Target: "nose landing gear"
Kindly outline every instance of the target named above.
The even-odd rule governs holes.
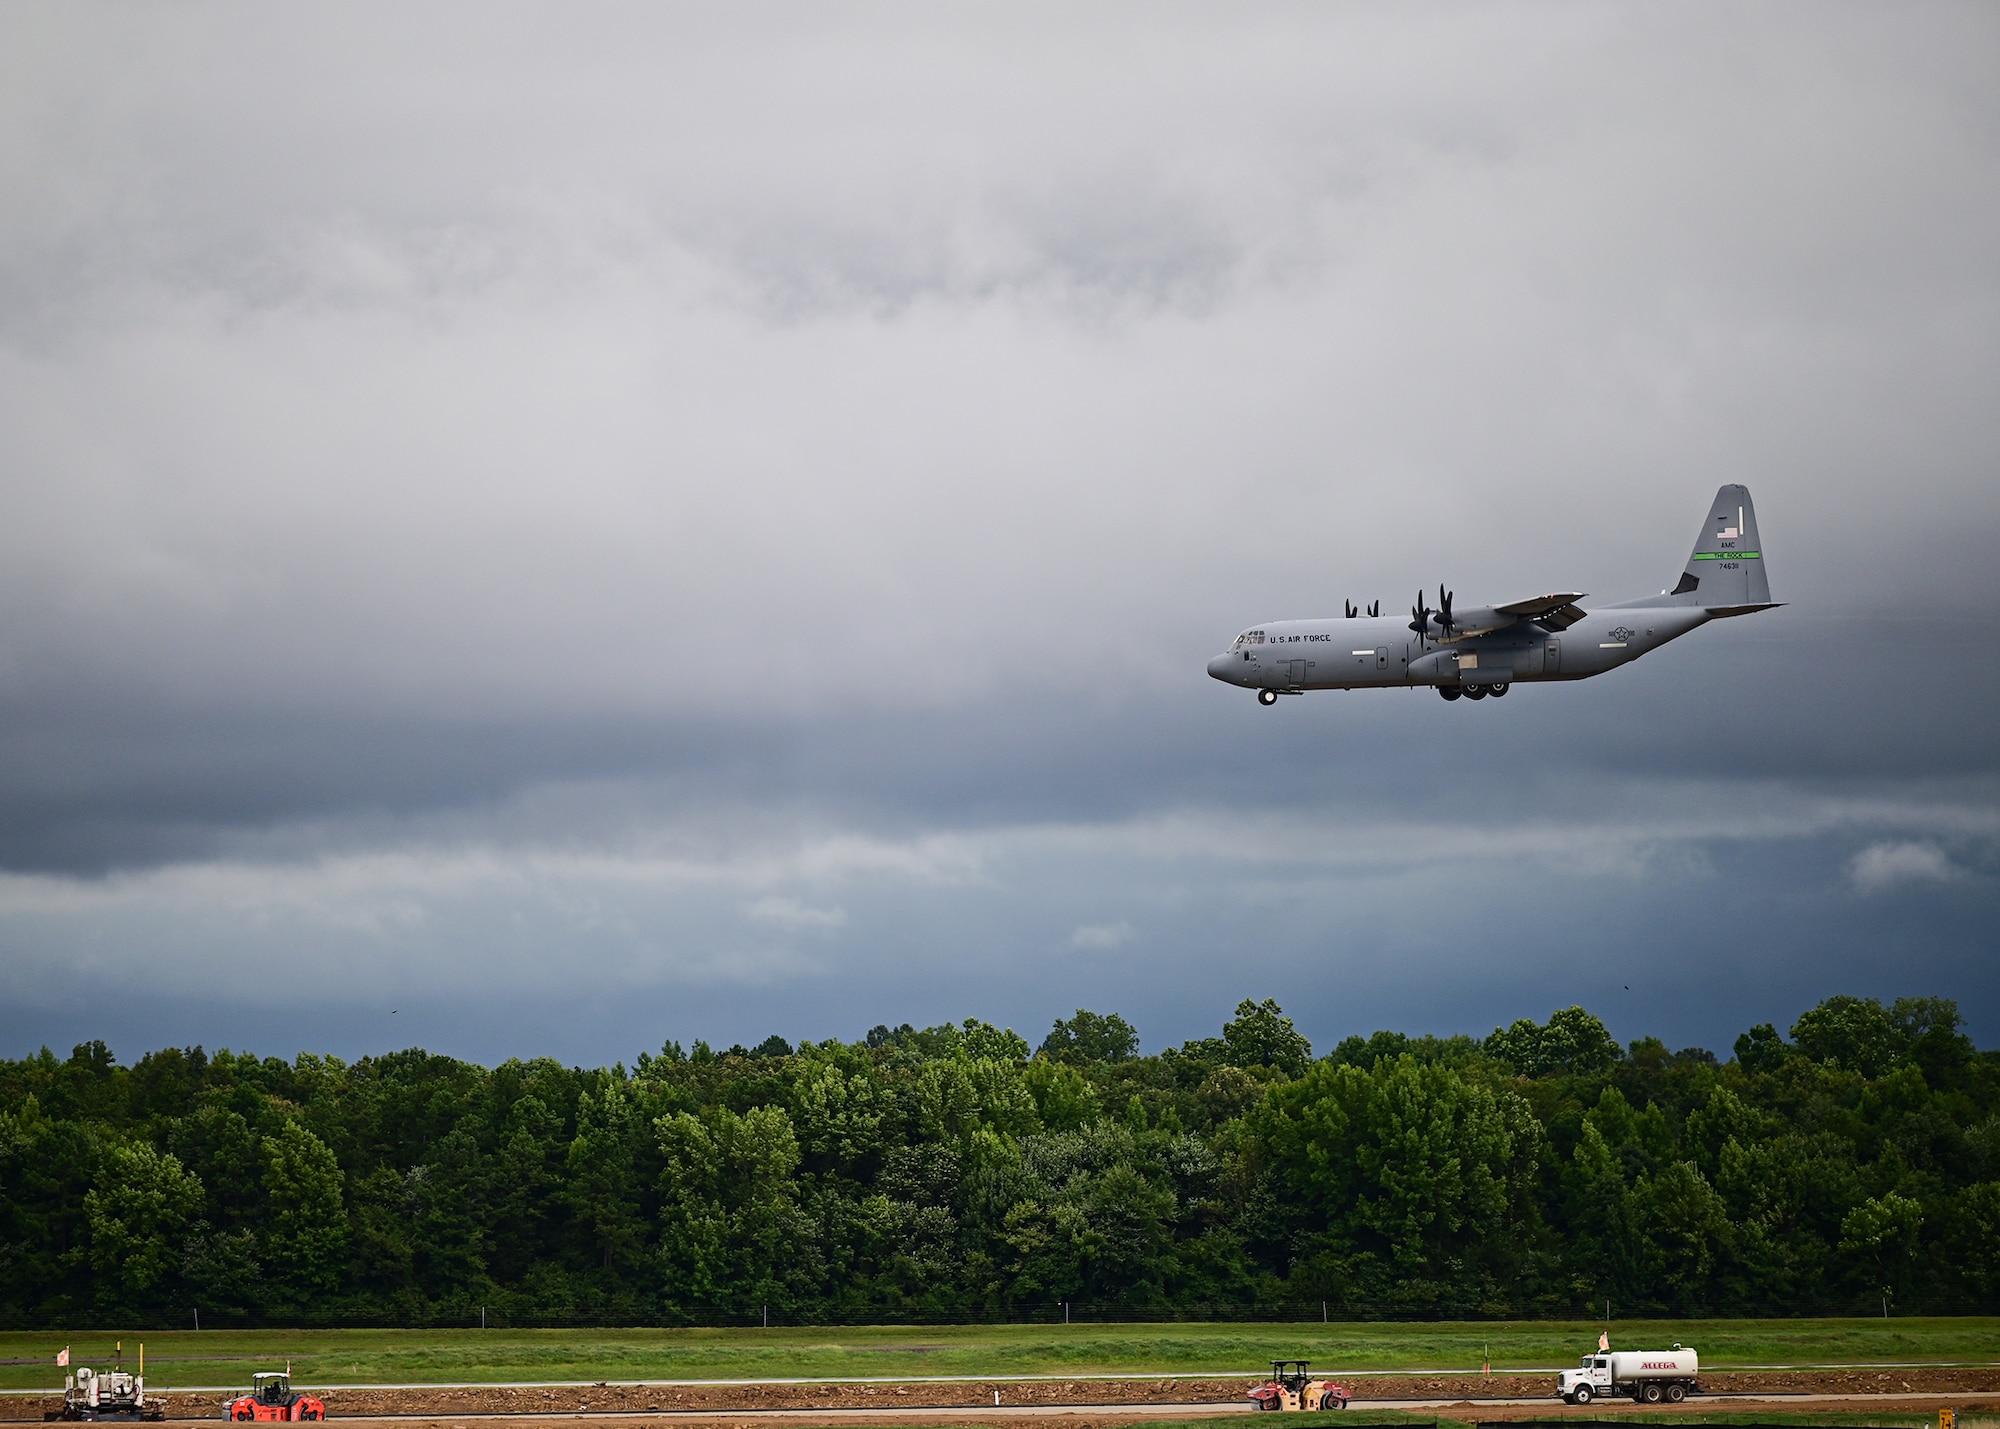
[[[1263,689],[1258,692],[1257,697],[1260,704],[1266,706],[1274,706],[1278,699],[1278,692],[1271,689]]]

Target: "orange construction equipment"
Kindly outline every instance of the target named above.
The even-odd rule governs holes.
[[[283,1372],[261,1372],[253,1374],[253,1385],[250,1392],[227,1401],[225,1405],[225,1418],[235,1421],[321,1421],[326,1417],[324,1404],[318,1397],[293,1390],[289,1370]]]
[[[1348,1391],[1339,1384],[1309,1377],[1309,1363],[1302,1360],[1274,1360],[1271,1380],[1251,1390],[1248,1395],[1257,1410],[1278,1411],[1300,1411],[1346,1409],[1350,1399]]]

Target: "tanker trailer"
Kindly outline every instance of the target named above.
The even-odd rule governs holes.
[[[1699,1360],[1695,1350],[1676,1344],[1670,1351],[1624,1352],[1601,1351],[1583,1356],[1578,1369],[1562,1371],[1558,1392],[1567,1404],[1588,1404],[1592,1399],[1620,1394],[1642,1403],[1681,1402],[1689,1392],[1701,1392],[1696,1382]]]

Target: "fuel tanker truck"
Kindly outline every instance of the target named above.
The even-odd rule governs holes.
[[[1675,1344],[1671,1350],[1638,1352],[1602,1350],[1582,1357],[1579,1369],[1561,1371],[1559,1393],[1565,1403],[1582,1405],[1596,1399],[1620,1394],[1640,1403],[1681,1402],[1688,1394],[1701,1392],[1696,1382],[1698,1355],[1694,1349]]]

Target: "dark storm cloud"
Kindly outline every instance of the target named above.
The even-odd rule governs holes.
[[[1990,1040],[2000,1009],[1990,950],[2000,819],[1991,731],[2000,356],[2000,133],[1990,9],[1764,8],[956,12],[589,9],[288,14],[225,6],[149,13],[66,6],[9,11],[1,66],[0,360],[0,951],[19,993],[0,1030],[10,1045],[91,1033],[101,987],[142,987],[172,1036],[213,1041],[227,1008],[309,997],[350,1049],[422,1037],[482,1054],[624,1055],[668,1036],[855,1035],[874,1021],[980,1014],[1036,1026],[1086,1000],[1140,1012],[1149,1039],[1205,1033],[1240,992],[1286,991],[1316,1037],[1394,1020],[1446,1030],[1592,998],[1618,1029],[1713,1042],[1842,988],[1957,994]],[[1202,662],[1247,623],[1435,586],[1500,600],[1560,585],[1627,599],[1673,579],[1716,484],[1755,490],[1782,612],[1713,626],[1611,678],[1465,710],[1418,694],[1322,695],[1267,711],[1201,677]]]

